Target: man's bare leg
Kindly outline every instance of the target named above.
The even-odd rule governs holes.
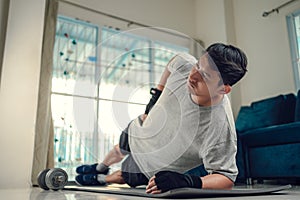
[[[97,169],[97,170],[101,172],[102,171],[108,170],[109,166],[110,166],[113,164],[120,162],[125,156],[121,152],[118,144],[114,146],[114,147],[105,157],[102,163],[98,164]],[[121,170],[119,170],[112,173],[113,174],[105,175],[99,174],[97,178],[97,179],[99,182],[100,183],[109,183],[107,184],[113,183],[124,184],[125,182],[122,176],[122,174]]]
[[[117,146],[116,144],[112,150],[110,150],[110,151],[105,157],[102,163],[106,165],[107,166],[111,166],[113,164],[120,162],[125,156],[121,153],[120,148],[118,143]]]
[[[115,145],[113,149],[109,151],[109,153],[107,154],[102,162],[103,163],[101,163],[97,165],[96,170],[100,172],[104,172],[108,171],[110,165],[114,164],[119,162],[126,156],[121,153],[119,145],[117,145],[119,144]]]
[[[124,184],[125,184],[125,182],[122,176],[122,174],[121,170],[117,170],[119,171],[116,171],[111,174],[106,176],[105,178],[105,182],[109,184],[111,183]]]

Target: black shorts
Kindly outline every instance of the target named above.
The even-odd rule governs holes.
[[[130,148],[128,140],[128,128],[130,124],[130,122],[126,129],[123,130],[120,136],[119,144],[120,150],[123,155],[127,155],[127,157],[122,163],[121,169],[122,173],[122,176],[124,180],[129,186],[134,187],[141,185],[147,185],[148,183],[148,178],[143,174],[134,160],[131,154]]]
[[[122,162],[121,170],[122,172],[122,176],[125,182],[131,187],[135,187],[141,185],[147,185],[149,180],[148,179],[140,170],[133,158],[130,154],[129,154],[126,159]]]
[[[128,128],[131,123],[129,123],[129,124],[122,132],[120,136],[119,143],[120,150],[123,155],[127,155],[130,154],[131,151],[129,146],[128,137]]]

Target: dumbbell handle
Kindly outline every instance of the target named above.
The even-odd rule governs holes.
[[[65,176],[57,176],[56,178],[55,176],[55,181],[60,182],[65,182],[66,178]]]

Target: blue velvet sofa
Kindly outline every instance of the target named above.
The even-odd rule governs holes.
[[[300,89],[297,95],[291,94],[281,95],[254,102],[249,106],[242,106],[236,120],[236,125],[238,140],[238,144],[237,163],[239,171],[237,182],[243,182],[251,184],[253,180],[260,180],[279,179],[288,180],[300,180]]]

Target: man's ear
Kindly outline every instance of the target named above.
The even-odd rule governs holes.
[[[231,92],[231,86],[227,84],[225,85],[223,85],[221,91],[222,94],[227,94]]]

